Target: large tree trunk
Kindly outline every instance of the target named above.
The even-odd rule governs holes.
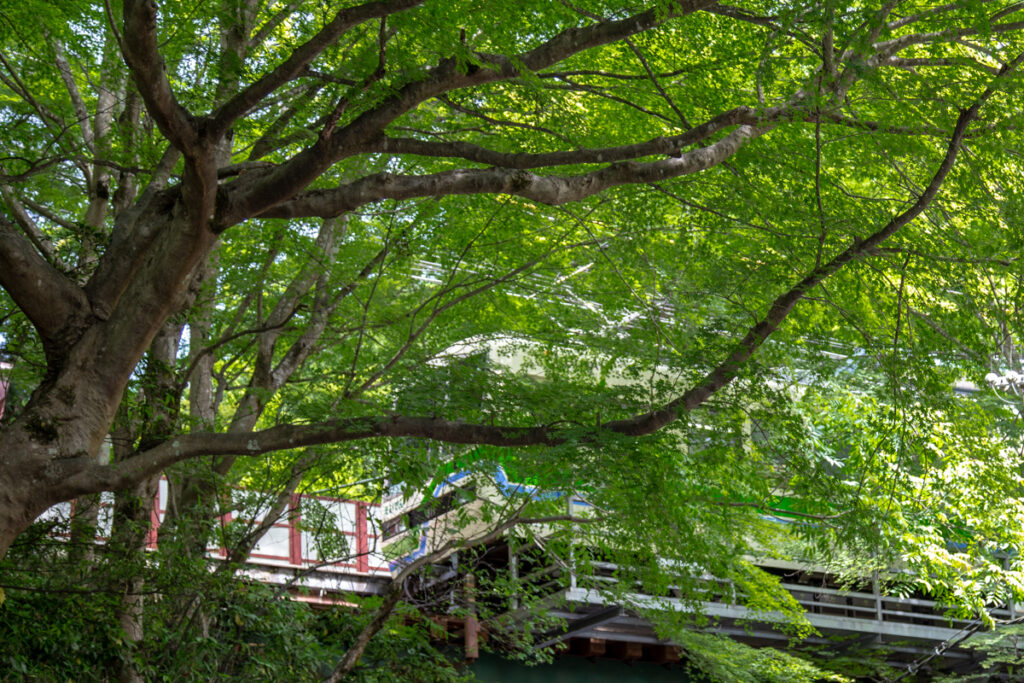
[[[39,473],[33,470],[39,461],[27,462],[25,458],[19,457],[22,452],[18,444],[27,441],[25,435],[8,428],[0,439],[0,559],[18,536],[51,504],[37,494],[35,481]]]
[[[50,375],[36,390],[20,417],[0,430],[0,557],[14,539],[48,506],[106,488],[95,458],[113,422],[127,384],[138,363],[166,319],[182,306],[194,269],[213,249],[217,237],[204,227],[193,227],[179,201],[154,208],[145,224],[134,228],[154,233],[148,249],[149,258],[140,259],[134,272],[126,273],[119,292],[105,289],[115,286],[102,282],[85,286],[89,299],[80,290],[61,301],[37,302],[40,307],[63,305],[59,326],[55,321],[45,339]],[[94,280],[118,280],[116,269],[126,264],[109,262],[112,270],[105,272],[101,263]],[[113,308],[105,311],[103,302],[110,300]]]

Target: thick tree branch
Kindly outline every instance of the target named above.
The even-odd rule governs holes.
[[[385,173],[367,177],[333,190],[314,191],[263,212],[262,217],[287,218],[319,216],[331,217],[378,200],[468,194],[510,194],[551,205],[580,201],[612,187],[629,184],[653,183],[705,170],[721,163],[736,153],[744,144],[766,132],[770,128],[742,125],[718,142],[683,154],[679,157],[644,163],[629,162],[614,164],[600,170],[573,176],[542,176],[518,169],[499,168],[481,169],[463,169],[422,176],[399,176]]]
[[[22,228],[26,235],[39,251],[55,268],[65,272],[70,270],[69,266],[60,259],[55,250],[52,242],[38,226],[36,222],[26,211],[22,203],[16,195],[13,188],[7,185],[0,185],[0,195],[8,206],[16,221]]]
[[[869,59],[869,63],[880,63],[910,46],[951,38],[961,38],[982,33],[982,29],[974,27],[958,27],[944,30],[910,34],[873,44],[876,55]],[[990,25],[984,31],[996,34],[1019,30],[1024,27],[1024,21]],[[852,53],[848,52],[843,55],[844,59],[852,57]]]
[[[27,239],[21,236],[14,225],[0,215],[0,284],[34,325],[42,338],[51,343],[63,328],[80,313],[88,309],[88,303],[84,294],[74,283],[51,266]]]
[[[164,224],[162,220],[143,220],[148,212],[158,213],[160,209],[170,206],[175,198],[171,196],[159,197],[170,177],[174,167],[181,156],[180,151],[169,145],[153,172],[152,179],[134,205],[118,215],[105,253],[85,288],[96,313],[103,319],[114,309],[119,298],[130,283],[146,253]]]
[[[338,419],[311,425],[282,425],[251,433],[192,433],[173,438],[127,461],[104,466],[90,463],[64,480],[62,494],[70,498],[85,490],[118,490],[141,478],[161,471],[172,464],[203,455],[259,455],[285,449],[384,437],[407,437],[433,439],[450,443],[514,446],[537,445],[555,445],[564,441],[565,436],[546,426],[526,427],[508,427],[474,424],[431,417],[381,416]]]
[[[157,37],[157,6],[155,0],[123,0],[124,24],[122,49],[125,60],[130,69],[137,88],[147,106],[147,110],[154,119],[164,136],[177,148],[188,156],[194,152],[199,139],[199,135],[194,118],[177,100],[173,92],[167,75],[164,61],[159,52]]]
[[[912,206],[892,219],[879,230],[864,239],[859,239],[838,255],[818,266],[787,291],[775,299],[764,318],[751,328],[726,359],[705,376],[698,384],[662,408],[643,415],[606,424],[606,428],[625,434],[640,435],[653,432],[676,420],[683,413],[691,411],[733,380],[742,368],[772,333],[778,329],[799,301],[816,286],[848,264],[866,255],[921,214],[934,199],[955,161],[970,122],[977,116],[980,106],[991,93],[987,94],[959,116],[944,158],[930,182]]]
[[[410,138],[385,138],[372,147],[370,151],[394,154],[412,154],[431,157],[459,158],[478,163],[510,169],[528,169],[563,165],[612,163],[654,155],[677,155],[686,147],[701,142],[722,129],[741,124],[754,125],[763,124],[778,118],[783,110],[779,108],[760,113],[748,107],[738,107],[721,114],[702,124],[676,136],[656,138],[646,142],[603,148],[559,151],[546,153],[506,153],[494,151],[471,143],[426,141]]]
[[[906,58],[890,57],[879,62],[879,66],[911,69],[919,67],[940,66],[963,67],[975,68],[996,76],[1000,70],[996,67],[981,63],[977,60],[966,57],[932,58]]]
[[[381,0],[340,10],[327,25],[311,39],[292,52],[286,60],[273,70],[237,94],[212,115],[211,134],[216,137],[226,131],[236,120],[245,115],[263,99],[275,90],[298,76],[326,49],[351,28],[369,20],[384,17],[422,4],[423,0]]]

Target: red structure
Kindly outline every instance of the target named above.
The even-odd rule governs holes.
[[[293,494],[283,515],[273,523],[254,548],[246,565],[264,580],[276,570],[306,570],[321,576],[332,575],[390,580],[387,564],[380,552],[379,524],[375,514],[379,508],[378,504],[329,497]],[[319,516],[334,524],[332,529],[321,530],[345,536],[348,553],[342,557],[323,557],[318,551],[314,533],[303,526],[303,509],[312,502],[327,512]],[[159,528],[167,510],[169,489],[166,479],[161,479],[151,513],[151,524],[146,541],[149,548],[157,548]],[[109,537],[113,494],[103,494],[98,519],[97,537],[100,542]],[[243,517],[240,509],[221,515],[219,522],[224,528],[233,523],[262,524],[266,511],[261,511],[252,517]],[[40,518],[69,518],[73,510],[73,503],[62,503],[47,511]],[[220,546],[207,548],[211,558],[227,558],[227,549]],[[358,592],[377,592],[373,590],[360,590],[360,585],[373,588],[369,582],[352,587],[337,586],[337,590],[354,590]],[[325,594],[336,589],[321,585],[324,600],[330,602]]]

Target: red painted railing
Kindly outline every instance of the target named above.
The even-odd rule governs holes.
[[[320,496],[292,494],[286,512],[270,528],[256,545],[249,557],[248,564],[267,567],[315,568],[320,572],[351,575],[390,576],[386,561],[379,553],[379,525],[373,515],[380,505],[371,503]],[[349,551],[347,558],[322,558],[317,551],[314,534],[302,527],[302,511],[309,501],[314,501],[328,509],[328,518],[334,521],[334,532],[344,534]],[[162,478],[150,517],[151,526],[146,539],[148,548],[156,548],[159,540],[159,529],[166,512],[169,492],[167,481]],[[97,535],[101,542],[109,537],[113,499],[112,494],[104,493],[101,498]],[[221,516],[220,522],[225,528],[228,524],[250,522],[258,525],[264,518],[258,511],[254,518],[242,518],[236,509]],[[74,503],[63,503],[46,511],[39,519],[68,519],[74,508]],[[225,558],[228,550],[220,546],[208,547],[210,557]]]

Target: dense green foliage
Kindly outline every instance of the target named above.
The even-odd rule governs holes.
[[[327,610],[314,610],[304,603],[289,599],[285,591],[223,571],[210,572],[207,560],[168,563],[160,554],[172,551],[170,546],[150,555],[142,566],[133,566],[122,558],[106,557],[103,549],[89,562],[67,555],[67,542],[33,536],[54,531],[52,524],[48,529],[33,529],[12,549],[3,568],[6,581],[16,581],[16,588],[0,609],[0,681],[106,681],[129,660],[146,681],[272,680],[319,681],[329,674],[381,601],[342,595],[343,606]],[[403,606],[384,625],[386,637],[374,639],[351,678],[366,683],[400,683],[411,680],[460,681],[466,677],[461,663],[415,609]],[[140,643],[127,642],[117,617],[123,597],[118,589],[124,576],[145,578],[147,638]]]
[[[990,621],[989,610],[1024,591],[1020,384],[993,385],[985,376],[1020,370],[1024,185],[1020,165],[1021,9],[1012,2],[794,3],[437,0],[327,3],[192,0],[120,3],[29,1],[0,8],[0,349],[11,385],[0,429],[5,471],[33,474],[0,480],[0,522],[20,532],[41,506],[118,487],[110,546],[94,554],[72,526],[70,545],[53,544],[33,526],[0,565],[0,661],[20,673],[140,677],[324,675],[374,612],[315,615],[234,573],[265,528],[216,524],[239,485],[257,493],[248,506],[282,514],[295,491],[377,500],[391,483],[427,495],[456,464],[490,478],[500,465],[519,479],[589,501],[591,520],[565,519],[565,498],[488,500],[473,522],[523,524],[563,563],[616,563],[618,584],[590,583],[626,605],[632,585],[696,608],[726,582],[744,605],[798,639],[812,631],[793,598],[753,561],[759,555],[811,562],[854,583],[878,569],[896,590],[928,592],[957,613]],[[776,654],[709,648],[699,614],[680,612],[657,623],[707,675],[728,679],[739,660],[755,681],[818,676],[808,664]],[[402,680],[398,662],[410,653],[439,678],[461,676],[422,632],[393,618],[351,675]],[[155,555],[141,550],[157,475],[170,478],[172,506]],[[209,571],[203,551],[210,544],[239,554],[226,570]],[[347,559],[354,550],[329,533],[321,538],[324,561]],[[496,610],[524,587],[495,578]],[[71,567],[36,579],[22,573],[33,562]]]

